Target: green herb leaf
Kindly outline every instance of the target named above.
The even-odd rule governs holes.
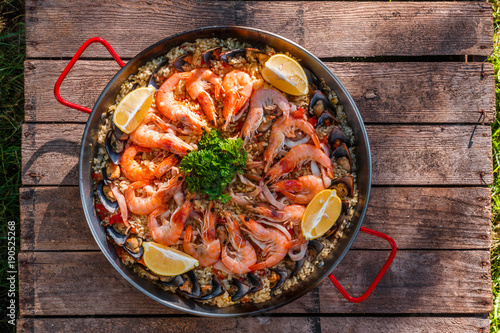
[[[240,138],[236,139],[224,139],[217,130],[213,129],[209,132],[204,132],[198,144],[198,150],[192,151],[184,157],[180,165],[180,170],[187,174],[186,181],[190,192],[197,192],[201,194],[207,194],[210,200],[219,200],[224,203],[228,202],[232,199],[229,195],[221,193],[224,189],[231,181],[237,172],[242,172],[246,166],[247,160],[247,153],[243,148],[243,142]]]

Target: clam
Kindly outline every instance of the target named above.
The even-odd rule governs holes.
[[[174,68],[180,72],[185,72],[184,68],[183,68],[186,64],[190,64],[192,62],[192,58],[193,54],[191,53],[187,53],[183,55],[182,55],[175,60],[174,61],[172,64]]]
[[[345,143],[346,147],[351,147],[351,143],[349,139],[338,126],[337,126],[332,129],[332,130],[328,136],[328,142],[332,150],[333,150],[338,147],[341,143]]]
[[[211,60],[212,56],[215,56],[217,59],[219,56],[221,51],[221,47],[217,47],[208,50],[202,53],[202,58],[205,64],[210,67],[211,65]]]
[[[288,271],[280,269],[276,269],[272,271],[273,273],[278,275],[277,280],[276,278],[275,283],[272,287],[271,285],[271,292],[273,292],[279,288],[283,285],[290,274],[289,275]]]
[[[117,211],[119,207],[118,202],[115,200],[117,199],[113,200],[111,199],[115,199],[110,197],[109,193],[106,189],[109,187],[106,185],[104,180],[103,180],[99,182],[97,190],[98,196],[101,202],[105,209],[111,213],[113,213]]]
[[[183,285],[184,285],[185,282],[183,277],[181,276],[183,275],[179,275],[172,277],[164,276],[160,277],[159,282],[161,284],[168,287],[179,287]]]
[[[163,66],[168,65],[169,60],[167,59],[166,59],[156,67],[151,76],[148,85],[148,87],[152,87],[156,90],[158,90],[160,86],[158,84],[155,77],[156,74]]]
[[[197,298],[201,297],[201,287],[196,277],[195,273],[191,270],[192,271],[189,271],[183,275],[184,283],[184,284],[177,289],[178,292],[183,295],[187,297],[194,298],[198,299]]]
[[[208,300],[221,295],[225,292],[225,289],[222,282],[215,276],[213,276],[212,281],[212,285],[211,292],[202,296],[197,299],[199,300]]]
[[[237,279],[233,278],[228,282],[231,286],[231,290],[229,291],[230,295],[232,301],[236,301],[241,299],[242,298],[251,290],[251,286]]]
[[[336,179],[332,181],[332,184],[330,188],[332,188],[336,190],[338,196],[342,199],[348,196],[352,197],[353,196],[354,184],[354,180],[352,175],[347,175]]]
[[[107,134],[105,141],[105,148],[108,155],[112,163],[117,164],[119,164],[121,157],[122,153],[124,150],[125,146],[125,142],[120,140],[119,138],[119,134],[117,135],[115,130],[110,130]]]

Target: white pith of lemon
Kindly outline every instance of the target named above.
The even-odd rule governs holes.
[[[272,56],[267,60],[261,73],[264,79],[269,83],[278,89],[288,94],[298,96],[307,94],[308,90],[308,82],[307,77],[303,69],[299,63],[293,59],[283,54],[277,54]]]
[[[125,133],[129,134],[135,130],[145,118],[152,104],[155,91],[154,87],[141,87],[130,92],[122,99],[113,114],[113,121],[116,126]]]
[[[145,265],[156,274],[164,276],[175,276],[186,272],[198,266],[199,261],[185,253],[161,244],[153,242],[143,242],[144,251],[143,260]]]
[[[342,208],[342,201],[337,195],[335,190],[323,190],[316,195],[308,205],[304,214],[302,217],[301,226],[302,232],[306,240],[311,240],[319,237],[326,233],[335,223],[340,215]]]

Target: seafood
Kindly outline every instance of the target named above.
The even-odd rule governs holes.
[[[282,148],[285,141],[285,137],[293,137],[296,129],[299,129],[307,135],[311,137],[317,149],[320,148],[320,143],[313,125],[302,119],[287,117],[283,114],[273,125],[268,145],[264,153],[263,159],[266,163],[263,171],[267,172],[275,157]]]
[[[173,167],[177,165],[179,161],[179,159],[178,155],[173,154],[165,158],[160,162],[155,171],[155,176],[156,178],[160,178]]]
[[[252,94],[253,86],[252,80],[248,74],[242,71],[234,70],[229,73],[225,76],[222,84],[225,94],[223,110],[223,115],[225,119],[225,123],[222,130],[226,130],[233,116],[241,110]]]
[[[148,148],[132,145],[124,150],[120,163],[121,169],[125,177],[133,181],[147,180],[151,180],[155,178],[155,171],[150,169],[147,165],[141,164],[135,160],[135,156],[139,153],[146,152],[150,152],[150,148]]]
[[[241,233],[239,225],[235,220],[231,214],[226,211],[225,213],[226,219],[226,227],[228,231],[230,242],[234,250],[229,249],[228,245],[225,245],[221,253],[221,260],[225,267],[231,272],[237,274],[243,274],[251,271],[250,267],[256,263],[257,259],[255,250],[251,243],[246,240]]]
[[[247,217],[239,215],[243,222],[254,241],[259,241],[265,244],[262,254],[266,259],[249,267],[252,271],[274,266],[275,265],[285,258],[290,248],[299,245],[300,243],[299,239],[288,240],[286,236],[280,231],[274,228],[267,228],[255,221]]]
[[[138,128],[130,134],[130,140],[138,146],[152,148],[159,148],[181,155],[187,155],[194,148],[185,142],[174,134],[161,132],[155,129],[155,125],[150,123],[152,122],[159,123],[163,121],[160,118],[152,112],[150,112]]]
[[[242,129],[241,134],[245,144],[252,138],[262,121],[265,112],[269,112],[277,108],[281,111],[284,117],[287,118],[290,111],[290,104],[284,95],[275,88],[266,89],[262,88],[255,90],[250,99],[250,108]]]
[[[146,190],[142,196],[136,196],[135,190],[141,189],[151,184],[149,181],[138,181],[131,184],[125,191],[125,197],[128,209],[136,214],[143,215],[147,215],[163,205],[166,202],[174,195],[181,186],[184,180],[185,179],[181,176],[170,179],[166,185],[159,188],[155,191],[148,193]]]
[[[201,134],[207,126],[205,122],[196,114],[193,112],[186,106],[177,101],[174,96],[174,89],[181,80],[186,80],[190,78],[192,74],[188,72],[183,72],[174,74],[167,79],[160,87],[156,96],[156,105],[158,109],[165,117],[174,122],[180,122],[191,129],[194,133]]]
[[[272,207],[268,205],[261,203],[246,207],[259,216],[270,221],[279,222],[291,222],[292,224],[296,224],[300,223],[301,219],[306,207],[301,205],[290,205],[286,206],[283,210],[279,210]]]
[[[284,176],[307,161],[314,161],[320,164],[325,168],[327,173],[330,178],[333,178],[333,164],[329,157],[323,152],[323,150],[312,145],[306,144],[301,144],[291,149],[281,160],[268,170],[264,179],[266,184]]]
[[[151,236],[155,242],[165,245],[172,245],[178,241],[184,229],[185,223],[192,211],[194,203],[195,194],[194,193],[187,197],[183,205],[179,206],[172,215],[168,222],[164,216],[167,215],[168,209],[163,206],[159,207],[148,216],[148,226]],[[160,222],[157,220],[160,219]]]
[[[313,199],[316,194],[325,189],[325,187],[322,178],[312,175],[305,175],[307,176],[302,176],[295,180],[294,179],[281,181],[275,183],[270,186],[271,189],[278,191],[297,204],[307,204]]]
[[[222,84],[222,80],[214,73],[210,70],[205,68],[199,68],[191,72],[191,76],[186,81],[186,86],[188,94],[194,99],[198,100],[205,114],[213,126],[216,124],[217,111],[212,98],[207,90],[213,86],[215,98],[219,100]]]
[[[199,260],[200,265],[203,267],[207,267],[213,265],[219,260],[221,251],[221,245],[219,240],[216,236],[216,214],[213,206],[213,202],[211,201],[205,214],[202,226],[202,244],[193,244],[192,239],[193,232],[191,226],[187,227],[185,232],[183,246],[184,251]]]

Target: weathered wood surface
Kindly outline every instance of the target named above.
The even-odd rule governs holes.
[[[373,185],[486,185],[492,182],[491,141],[491,130],[489,126],[474,126],[470,125],[456,126],[408,126],[390,125],[386,126],[368,125],[367,131],[373,157]],[[77,174],[79,148],[84,128],[83,124],[28,124],[23,124],[22,161],[23,168],[22,175],[23,185],[78,185]]]
[[[26,2],[26,34],[28,58],[45,57],[71,57],[84,40],[95,35],[107,39],[122,58],[132,57],[150,45],[170,35],[198,27],[220,25],[234,25],[254,27],[279,34],[302,45],[319,57],[364,57],[394,55],[401,56],[440,55],[488,55],[492,52],[493,36],[491,6],[484,2],[328,2],[275,2],[271,5],[265,2],[230,2],[198,1],[166,2],[154,0],[145,3],[140,1],[95,2],[91,1],[37,1],[31,0]],[[88,57],[110,57],[101,46],[94,46],[84,54]]]
[[[486,113],[485,123],[489,123],[494,119],[495,101],[493,73],[492,63],[431,63],[425,62],[411,63],[342,63],[327,62],[326,64],[339,78],[352,96],[360,111],[365,123],[478,123],[483,109]],[[53,87],[68,61],[40,60],[26,60],[25,65],[25,122],[86,122],[88,115],[65,107],[55,101],[53,91],[46,87]],[[119,68],[115,61],[81,60],[75,66],[61,88],[61,96],[74,103],[92,108],[103,89]]]
[[[329,281],[325,281],[317,288],[298,300],[271,313],[381,313],[453,313],[457,314],[470,313],[486,313],[492,310],[489,251],[399,251],[391,266],[369,299],[360,304],[352,304],[346,301]],[[157,303],[140,292],[122,278],[107,261],[101,252],[21,252],[19,256],[20,268],[20,300],[22,316],[48,316],[59,315],[76,316],[133,314],[137,315],[170,314],[175,312]],[[333,272],[350,294],[359,295],[368,287],[388,256],[388,251],[351,250]]]
[[[336,317],[278,317],[266,316],[235,318],[200,318],[196,317],[178,318],[170,317],[128,318],[124,317],[106,318],[57,318],[22,318],[18,324],[18,332],[25,333],[48,332],[48,331],[67,332],[126,331],[133,327],[135,332],[165,331],[168,327],[168,332],[174,333],[195,332],[202,328],[208,332],[260,332],[265,333],[288,332],[306,333],[329,332],[378,332],[382,333],[391,332],[411,333],[428,332],[451,332],[455,333],[488,332],[489,328],[487,319],[472,317]]]
[[[400,249],[489,249],[491,236],[490,217],[490,189],[483,187],[447,188],[397,187],[373,187],[366,216],[363,225],[392,236]],[[78,187],[36,187],[20,189],[21,211],[21,250],[28,251],[99,250],[88,228],[81,205]],[[360,233],[353,245],[352,249],[387,249],[387,243],[378,238]]]

